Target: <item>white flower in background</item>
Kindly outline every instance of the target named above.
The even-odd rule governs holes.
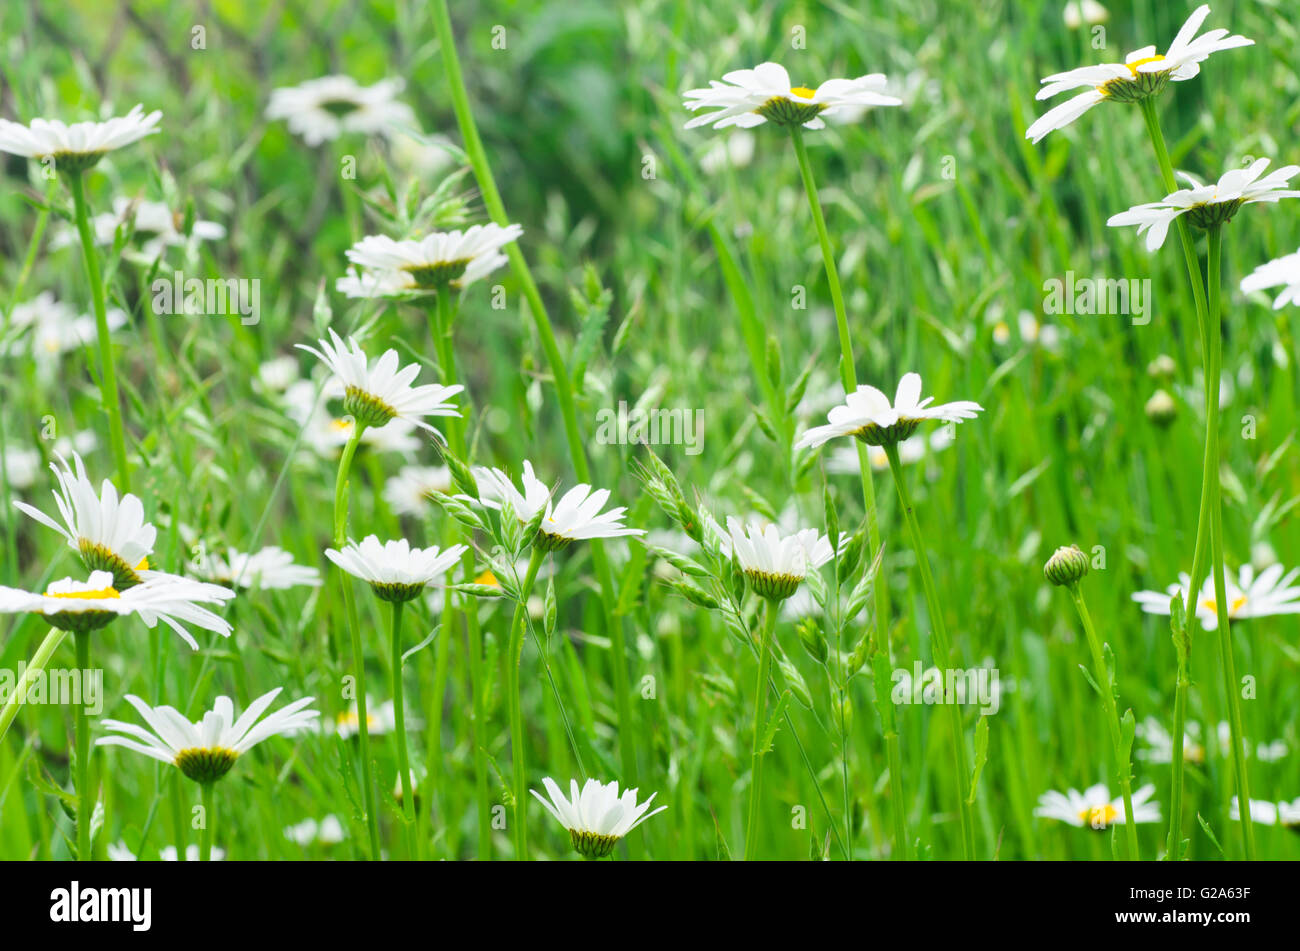
[[[395,515],[419,515],[428,512],[432,493],[449,493],[453,486],[450,470],[445,466],[419,466],[409,465],[403,467],[396,476],[386,479],[383,492],[385,500]]]
[[[15,444],[4,447],[5,471],[9,488],[24,490],[31,488],[46,463],[46,457],[40,450],[22,445]],[[93,451],[98,445],[97,437],[92,430],[84,430],[71,437],[61,437],[54,442],[51,452],[63,456]]]
[[[1114,227],[1136,225],[1140,236],[1145,230],[1147,249],[1153,251],[1162,246],[1173,221],[1185,213],[1195,227],[1205,229],[1227,223],[1243,205],[1261,202],[1275,203],[1281,199],[1300,197],[1300,191],[1286,189],[1289,179],[1300,173],[1300,166],[1287,165],[1261,178],[1271,160],[1265,158],[1256,160],[1246,169],[1229,169],[1214,185],[1202,185],[1193,177],[1184,173],[1178,173],[1193,186],[1173,192],[1160,201],[1135,206],[1108,219],[1107,225]]]
[[[872,386],[860,386],[846,397],[845,403],[830,409],[827,425],[809,429],[795,444],[796,449],[820,446],[832,439],[843,436],[853,436],[870,445],[877,446],[896,443],[912,435],[922,422],[929,420],[952,422],[974,418],[983,408],[978,404],[966,400],[932,406],[933,396],[921,400],[922,381],[918,373],[907,373],[900,380],[892,406],[888,396]]]
[[[415,117],[410,107],[396,98],[404,88],[404,80],[397,78],[384,80],[371,86],[362,86],[349,76],[332,75],[304,82],[296,86],[276,88],[272,91],[266,114],[269,119],[287,121],[290,130],[312,147],[338,138],[345,133],[371,134],[392,134],[399,126],[415,126]]]
[[[1063,13],[1064,21],[1067,28],[1076,29],[1083,25],[1094,25],[1104,23],[1109,20],[1109,11],[1096,0],[1071,0],[1065,7]]]
[[[793,595],[810,570],[815,570],[830,561],[834,554],[830,541],[815,529],[807,529],[791,534],[782,534],[775,525],[746,524],[733,517],[727,517],[727,529],[734,556],[757,594],[770,600],[783,600]]]
[[[1157,54],[1155,45],[1144,47],[1129,54],[1123,64],[1110,63],[1083,67],[1051,75],[1041,80],[1043,86],[1036,95],[1038,100],[1048,99],[1068,90],[1089,87],[1083,92],[1050,110],[1033,123],[1026,132],[1026,137],[1036,144],[1050,132],[1064,127],[1098,104],[1107,101],[1133,103],[1157,95],[1172,81],[1186,81],[1198,76],[1202,62],[1215,52],[1250,45],[1255,41],[1231,34],[1225,29],[1215,29],[1197,38],[1196,33],[1210,12],[1209,5],[1202,5],[1191,14],[1164,55]]]
[[[32,300],[15,306],[10,313],[7,328],[0,318],[0,330],[7,330],[14,340],[14,345],[0,344],[0,353],[30,354],[44,373],[53,368],[58,357],[67,352],[91,345],[97,340],[97,328],[94,316],[78,314],[56,299],[52,293],[45,291]],[[127,323],[127,315],[120,308],[110,308],[106,314],[106,321],[110,331],[119,329]]]
[[[1233,621],[1270,616],[1300,613],[1300,587],[1293,584],[1300,576],[1300,567],[1285,573],[1281,565],[1274,564],[1256,575],[1253,567],[1247,563],[1241,567],[1236,577],[1229,572],[1225,576],[1225,591],[1228,603],[1228,617]],[[1180,573],[1178,583],[1168,586],[1164,592],[1145,590],[1133,594],[1132,598],[1146,613],[1169,616],[1171,596],[1176,595],[1185,601],[1190,579],[1186,573]],[[1205,579],[1196,601],[1196,616],[1206,631],[1216,630],[1218,625],[1217,608],[1212,574]]]
[[[321,586],[320,571],[316,567],[295,564],[291,554],[276,546],[267,546],[255,553],[245,553],[233,548],[226,551],[224,555],[211,555],[206,558],[201,574],[207,579],[236,587],[266,590],[282,590],[298,586]]]
[[[185,245],[188,237],[180,231],[185,219],[179,212],[174,212],[163,202],[134,199],[119,196],[113,200],[113,211],[98,214],[91,220],[96,243],[100,245],[113,245],[118,228],[124,226],[132,230],[133,239],[139,243],[138,251],[128,249],[123,253],[150,264],[168,247]],[[228,233],[220,223],[195,219],[189,237],[195,241],[224,239]],[[75,227],[66,225],[59,229],[51,239],[50,248],[55,249],[79,245],[80,239]]]
[[[645,530],[626,527],[621,523],[627,508],[620,507],[601,513],[611,494],[607,489],[593,490],[590,485],[580,484],[567,491],[553,506],[550,489],[535,476],[530,461],[524,460],[521,482],[524,492],[518,490],[507,473],[498,469],[478,467],[473,471],[482,491],[480,501],[489,507],[500,508],[504,502],[508,502],[521,523],[527,524],[540,512],[544,512],[535,544],[545,550],[552,551],[558,550],[577,540],[643,535]]]
[[[394,164],[411,176],[424,180],[430,179],[456,162],[458,157],[458,149],[448,137],[438,134],[426,135],[409,130],[401,130],[390,138],[390,152]]]
[[[393,732],[396,727],[395,709],[393,700],[389,700],[367,707],[367,732],[369,736],[381,735]],[[321,721],[322,732],[335,734],[344,740],[359,734],[360,718],[355,704],[349,709],[338,714],[332,724]],[[418,724],[408,717],[406,723],[407,728],[413,728]]]
[[[354,267],[349,267],[344,276],[336,279],[335,286],[337,292],[351,299],[399,299],[422,293],[410,273],[399,271],[358,272]]]
[[[1243,293],[1247,293],[1268,288],[1281,287],[1282,291],[1273,302],[1274,309],[1280,309],[1288,304],[1300,304],[1300,250],[1292,253],[1268,262],[1259,266],[1241,281],[1240,287]]]
[[[337,844],[346,838],[346,831],[336,815],[331,814],[318,821],[312,817],[284,829],[284,836],[296,844],[305,847],[318,842],[325,845]]]
[[[299,382],[298,360],[292,356],[279,356],[260,364],[257,372],[256,381],[258,388],[264,392],[273,393],[285,393],[294,383]]]
[[[951,430],[945,427],[934,431],[929,437],[918,433],[898,443],[900,461],[905,465],[913,464],[921,461],[929,455],[949,448],[956,440]],[[835,448],[827,457],[826,468],[830,473],[859,475],[857,448],[850,445]],[[889,468],[888,458],[883,448],[878,446],[868,446],[868,458],[873,471],[883,471]]]
[[[1037,346],[1054,353],[1059,351],[1061,340],[1061,329],[1055,324],[1044,324],[1029,310],[1022,310],[1018,313],[1016,322],[1020,342],[1024,347]],[[1012,342],[1013,337],[1011,329],[1007,322],[999,317],[993,323],[992,340],[999,346],[1006,346]]]
[[[33,613],[42,615],[49,625],[68,631],[89,632],[103,627],[118,617],[135,614],[151,629],[161,620],[174,630],[196,651],[198,646],[181,621],[229,637],[231,625],[199,604],[221,604],[235,593],[214,585],[168,575],[154,577],[122,590],[115,589],[113,575],[107,571],[94,571],[84,583],[68,577],[51,583],[43,594],[0,586],[0,613]]]
[[[693,118],[684,126],[689,129],[711,123],[716,129],[730,126],[753,127],[769,121],[782,126],[802,126],[809,129],[824,128],[823,117],[836,119],[851,108],[867,106],[898,106],[902,100],[885,93],[887,82],[883,74],[871,74],[852,79],[828,79],[815,89],[793,85],[785,68],[778,64],[768,62],[751,69],[741,69],[724,74],[722,81],[710,80],[710,87],[688,90],[684,95],[684,105],[688,110],[712,109],[716,110]]]
[[[1280,825],[1295,830],[1300,830],[1300,797],[1292,802],[1275,802],[1250,799],[1250,815],[1253,822],[1265,825]],[[1240,820],[1240,805],[1238,796],[1233,796],[1230,803],[1230,819],[1234,821]]]
[[[369,583],[378,597],[389,602],[406,602],[415,598],[427,587],[431,587],[459,562],[461,557],[469,549],[464,545],[453,545],[444,550],[434,547],[424,549],[412,548],[406,539],[381,542],[376,535],[369,535],[359,543],[351,542],[341,550],[325,549],[326,557],[344,571]]]
[[[424,429],[441,440],[441,434],[422,418],[428,416],[461,416],[460,412],[448,400],[465,388],[460,385],[431,384],[415,387],[411,385],[419,375],[418,363],[400,367],[396,349],[386,350],[372,366],[355,339],[349,337],[346,343],[330,328],[330,341],[318,340],[320,349],[300,344],[296,346],[320,358],[344,387],[344,409],[363,426],[379,428],[397,418]]]
[[[1098,783],[1081,793],[1071,787],[1065,794],[1050,790],[1041,796],[1033,815],[1065,822],[1076,827],[1087,827],[1102,830],[1127,821],[1122,796],[1111,800],[1107,786]],[[1149,801],[1155,790],[1154,784],[1146,784],[1132,794],[1133,818],[1134,823],[1152,823],[1162,821],[1159,803]]]
[[[137,857],[124,842],[120,841],[106,845],[108,861],[126,862],[137,861]],[[160,851],[159,860],[170,862],[177,861],[178,851],[175,846],[166,846]],[[200,855],[199,846],[190,843],[186,850],[186,861],[199,861]],[[214,846],[211,851],[210,857],[212,861],[223,861],[226,855],[225,850]]]
[[[508,259],[501,249],[521,236],[524,230],[517,223],[503,227],[493,223],[472,225],[463,231],[434,232],[419,239],[395,240],[386,236],[374,235],[363,238],[347,251],[347,257],[355,265],[368,270],[366,274],[358,275],[354,272],[340,280],[338,289],[349,296],[386,296],[401,291],[435,291],[448,287],[462,288],[503,265]]]
[[[139,713],[150,729],[107,718],[102,725],[114,734],[96,739],[96,746],[120,746],[176,766],[187,777],[202,784],[210,784],[223,777],[241,755],[273,735],[290,736],[312,725],[319,712],[307,708],[314,698],[302,698],[267,716],[261,717],[282,690],[275,688],[257,699],[236,719],[230,698],[219,695],[212,709],[201,720],[192,723],[176,709],[169,706],[152,707],[136,696],[127,694],[126,699]]]
[[[725,137],[715,140],[699,159],[699,167],[707,174],[715,174],[730,168],[738,169],[748,166],[753,158],[757,138],[754,133],[744,129],[738,129]]]
[[[59,120],[33,119],[29,127],[0,118],[0,151],[36,159],[53,158],[56,170],[79,171],[92,167],[107,152],[126,146],[158,131],[157,126],[162,114],[157,110],[145,116],[142,106],[138,104],[126,116],[111,118],[103,122],[85,121],[67,125]]]
[[[591,778],[579,789],[577,780],[571,780],[570,794],[567,798],[554,780],[548,777],[542,781],[550,801],[535,790],[528,790],[570,834],[574,850],[588,858],[601,858],[610,854],[620,840],[649,818],[665,810],[666,805],[647,812],[656,794],[652,794],[644,803],[637,804],[638,789],[628,789],[620,795],[618,781],[605,784]]]
[[[1153,717],[1147,717],[1135,726],[1135,735],[1146,744],[1146,748],[1140,748],[1135,752],[1138,758],[1157,764],[1171,763],[1173,759],[1173,737],[1160,721]],[[1206,752],[1200,740],[1201,729],[1199,723],[1192,721],[1187,724],[1184,733],[1183,757],[1186,762],[1201,763],[1205,762]]]

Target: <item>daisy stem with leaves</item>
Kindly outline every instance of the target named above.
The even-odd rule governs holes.
[[[412,786],[405,721],[403,670],[403,657],[401,637],[401,621],[404,602],[395,599],[391,604],[392,691],[400,789],[408,843],[408,855],[416,858],[416,821],[414,801],[415,791]]]
[[[757,832],[759,821],[763,767],[765,759],[764,738],[766,709],[774,632],[779,611],[779,601],[766,598],[764,618],[760,635],[758,676],[754,701],[753,730],[751,753],[751,771],[748,816],[746,828],[745,859],[749,861],[756,859]]]
[[[77,833],[77,856],[79,861],[88,861],[93,858],[91,828],[94,799],[91,788],[90,751],[90,728],[84,703],[76,703],[74,712],[77,807],[76,829]],[[90,670],[90,645],[91,631],[74,631],[74,637],[77,667],[79,671],[86,672]]]
[[[370,750],[366,693],[364,656],[359,619],[350,577],[346,571],[340,571],[340,579],[349,628],[355,678],[356,703],[358,716],[359,753],[361,758],[363,794],[371,856],[376,861],[380,856],[378,825]],[[347,542],[348,494],[348,477],[352,462],[366,427],[362,420],[354,420],[354,430],[341,455],[335,489],[334,514],[334,545],[341,549]]]
[[[951,648],[944,619],[943,610],[931,571],[923,540],[907,488],[896,442],[886,442],[883,446],[890,466],[916,558],[917,568],[921,578],[931,624],[931,647],[935,664],[940,671],[947,670],[951,662]],[[966,860],[974,859],[976,853],[973,819],[965,790],[969,775],[967,764],[961,713],[956,703],[943,703],[948,712],[956,773],[953,780],[957,787],[963,854]]]
[[[514,830],[516,860],[526,860],[528,856],[526,819],[527,783],[520,684],[520,667],[527,616],[527,603],[532,587],[545,556],[543,548],[534,544],[511,623],[509,647],[506,663],[513,779],[515,786],[513,793],[515,817]]]
[[[578,423],[572,381],[541,295],[521,250],[514,242],[504,248],[528,305],[549,366],[561,412],[569,454],[576,476],[583,483],[591,483],[590,469]],[[445,73],[465,151],[491,220],[503,227],[510,224],[473,116],[461,69],[446,0],[432,0],[432,15],[443,57]],[[622,618],[615,613],[616,600],[611,569],[603,543],[593,539],[590,544],[593,567],[600,592],[605,624],[610,637],[621,770],[625,784],[637,781],[637,733],[634,729],[626,643]]]
[[[84,171],[74,170],[66,173],[66,179],[73,198],[74,214],[82,248],[85,270],[90,287],[96,324],[100,366],[100,379],[103,408],[109,419],[110,437],[116,470],[118,487],[124,492],[130,492],[130,478],[117,381],[113,359],[112,344],[108,325],[105,294],[85,190]]]

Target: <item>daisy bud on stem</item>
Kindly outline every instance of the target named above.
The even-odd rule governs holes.
[[[1125,810],[1125,830],[1128,858],[1134,860],[1140,858],[1132,800],[1130,752],[1132,743],[1133,716],[1131,710],[1125,713],[1126,730],[1121,724],[1116,702],[1118,690],[1105,656],[1110,650],[1097,636],[1080,589],[1079,581],[1089,572],[1088,556],[1074,544],[1058,548],[1043,567],[1044,575],[1052,584],[1066,588],[1074,603],[1087,637],[1093,663],[1095,683],[1100,693],[1111,737],[1117,773]]]

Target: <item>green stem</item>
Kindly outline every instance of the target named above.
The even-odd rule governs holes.
[[[199,861],[204,862],[210,862],[214,835],[214,828],[216,820],[215,799],[214,791],[215,783],[200,783],[203,824],[200,830],[199,845]],[[185,861],[185,855],[183,846],[178,846],[178,861]]]
[[[90,747],[89,724],[84,702],[75,705],[75,739],[77,810],[77,856],[80,861],[92,860],[91,825],[94,798],[90,781]],[[90,632],[74,632],[77,667],[79,671],[89,671]]]
[[[1124,754],[1121,727],[1116,701],[1116,689],[1109,669],[1106,664],[1102,644],[1096,632],[1077,582],[1069,586],[1069,591],[1084,628],[1092,657],[1096,683],[1101,692],[1104,711],[1108,722],[1116,764],[1117,774],[1125,810],[1124,824],[1129,858],[1135,860],[1140,858],[1136,826],[1133,817],[1131,786],[1131,766],[1129,758]]]
[[[91,291],[96,324],[100,365],[102,405],[109,419],[111,444],[116,468],[118,489],[123,493],[130,492],[130,477],[118,389],[113,358],[112,343],[108,326],[105,295],[85,191],[83,171],[67,172],[66,180],[73,197],[75,218],[82,246],[84,265]]]
[[[900,740],[897,731],[892,731],[884,736],[886,745],[890,776],[890,784],[892,805],[891,814],[895,843],[894,860],[907,860],[908,840],[902,774],[902,766]]]
[[[407,826],[408,853],[412,858],[416,857],[416,848],[412,839],[415,834],[415,793],[411,779],[405,722],[402,648],[400,631],[403,602],[395,600],[392,604],[391,639],[392,663],[392,689],[399,776],[399,787],[401,791],[403,812]]]
[[[779,609],[777,602],[767,601],[759,649],[759,665],[754,702],[753,731],[751,751],[751,773],[749,803],[744,857],[747,862],[756,859],[756,851],[759,813],[761,809],[762,777],[765,751],[760,749],[764,728],[773,638]]]
[[[1211,464],[1206,473],[1210,486],[1212,526],[1210,534],[1216,610],[1224,683],[1228,702],[1232,760],[1236,781],[1241,826],[1247,860],[1255,859],[1255,847],[1250,808],[1250,793],[1244,750],[1241,710],[1230,629],[1229,609],[1227,604],[1219,457],[1219,381],[1222,360],[1220,279],[1221,271],[1222,228],[1216,225],[1208,230],[1207,286],[1210,320],[1208,330],[1210,349],[1210,373],[1205,376],[1210,413],[1207,422],[1207,432],[1211,440],[1209,454]]]
[[[906,486],[896,443],[884,445],[909,532],[926,599],[932,627],[932,653],[936,667],[942,672],[948,669],[951,663],[950,646],[942,609],[919,528]],[[956,703],[943,703],[949,718],[956,774],[954,779],[957,789],[964,859],[971,860],[975,855],[975,844],[973,820],[965,791],[970,775],[968,771],[961,714]]]
[[[433,0],[431,5],[453,107],[469,161],[491,220],[502,226],[509,225],[509,221],[473,116],[461,69],[446,0]],[[561,411],[569,455],[579,482],[591,483],[590,470],[578,425],[572,382],[535,280],[516,242],[506,245],[505,251],[527,302],[550,369]],[[624,782],[633,785],[636,775],[636,731],[633,726],[625,641],[621,618],[613,612],[616,601],[608,558],[600,540],[592,540],[590,544],[593,566],[600,591],[605,623],[611,639],[611,661],[613,665],[618,739]]]
[[[377,861],[380,857],[377,808],[370,752],[364,657],[359,620],[350,575],[340,568],[340,578],[349,628],[355,678],[356,700],[358,719],[359,752],[362,762],[363,800],[368,830],[371,858]],[[359,421],[355,421],[353,434],[343,449],[336,480],[334,508],[334,545],[339,550],[347,543],[348,489],[348,476],[352,462],[366,427]]]
[[[16,684],[9,698],[0,712],[0,741],[3,739],[17,714],[25,703],[28,687],[40,676],[53,653],[65,638],[66,632],[57,628],[51,628],[26,666],[24,679]]]
[[[519,599],[512,619],[508,654],[506,660],[507,685],[514,786],[514,822],[515,858],[522,861],[528,859],[528,848],[526,824],[527,812],[526,804],[527,782],[523,725],[521,707],[520,670],[528,597],[546,553],[534,544],[525,578],[519,592]]]

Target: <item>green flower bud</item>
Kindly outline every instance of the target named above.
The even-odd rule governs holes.
[[[1073,586],[1088,573],[1089,563],[1087,555],[1075,545],[1058,547],[1044,566],[1044,575],[1052,584],[1060,586]]]

